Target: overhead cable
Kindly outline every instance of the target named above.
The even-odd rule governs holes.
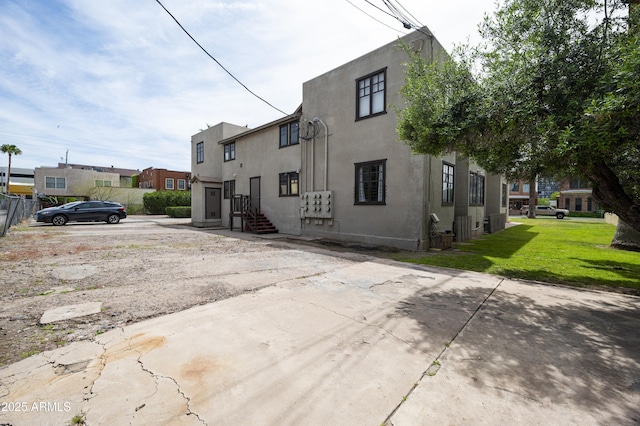
[[[351,5],[358,10],[371,18],[381,24],[393,30],[402,34],[406,34],[405,33],[395,28],[394,28],[387,24],[379,20],[362,9],[357,6],[349,0],[345,0]]]
[[[158,0],[156,1],[171,17],[176,23],[202,51],[221,67],[221,68],[248,92],[272,108],[276,110],[285,115],[289,115],[289,114],[276,107],[255,93],[251,90],[237,78],[227,69],[214,57],[190,34],[167,8]]]
[[[401,4],[399,8],[389,0],[382,0],[387,7],[391,13],[385,12],[392,17],[402,23],[403,27],[407,29],[413,29],[429,37],[433,37],[434,36],[430,33],[422,30],[423,25],[409,13]],[[404,9],[407,13],[401,12],[403,11],[399,9]],[[372,4],[368,0],[364,0],[371,4]],[[378,9],[382,10],[382,9],[374,5]]]

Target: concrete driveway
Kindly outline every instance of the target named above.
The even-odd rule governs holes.
[[[365,256],[351,256],[282,243],[278,252],[282,260],[295,259],[299,273],[268,276],[274,284],[254,292],[107,332],[90,341],[79,342],[0,368],[0,424],[25,425],[65,425],[79,415],[90,425],[204,424],[209,425],[379,425],[502,424],[631,425],[640,424],[640,297],[510,281],[491,275],[415,267]],[[243,276],[241,255],[237,259],[238,281],[267,279],[256,274]],[[316,265],[340,257],[328,271]]]

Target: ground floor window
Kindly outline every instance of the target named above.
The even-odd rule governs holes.
[[[484,176],[474,172],[470,172],[469,189],[469,205],[484,205],[484,192],[485,180]]]
[[[230,180],[228,181],[224,181],[223,186],[224,184],[224,191],[223,198],[225,199],[229,199],[233,197],[235,193],[235,180]]]
[[[377,160],[368,162],[360,163],[355,163],[355,204],[385,204],[385,186],[386,160]]]
[[[295,196],[299,195],[299,173],[295,172],[288,172],[284,173],[279,173],[279,196]]]
[[[442,176],[442,204],[448,205],[454,203],[454,166],[447,163],[443,163]]]

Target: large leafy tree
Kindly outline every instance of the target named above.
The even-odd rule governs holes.
[[[640,232],[640,40],[633,24],[640,9],[628,15],[626,2],[619,0],[503,0],[492,16],[487,16],[479,28],[484,43],[475,47],[461,47],[443,63],[429,63],[415,53],[407,67],[407,77],[402,93],[407,105],[399,110],[398,134],[400,138],[410,145],[415,152],[437,155],[454,150],[474,158],[489,171],[531,181],[538,175],[557,176],[580,175],[589,179],[596,199],[634,229]]]
[[[9,187],[11,168],[11,163],[12,155],[19,155],[23,153],[19,148],[14,145],[7,144],[3,144],[0,148],[0,152],[8,154],[8,166],[6,180],[6,185],[5,192],[9,194]]]

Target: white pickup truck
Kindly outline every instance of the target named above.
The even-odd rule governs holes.
[[[535,208],[535,216],[554,216],[558,219],[562,219],[566,216],[569,216],[569,211],[565,209],[557,209],[553,207],[549,206],[537,205]],[[529,206],[524,205],[522,209],[522,214],[528,217]]]

